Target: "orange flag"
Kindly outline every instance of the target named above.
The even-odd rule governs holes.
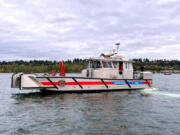
[[[60,65],[59,70],[59,75],[61,76],[65,76],[65,67],[63,62],[61,62],[63,61],[59,62],[59,67]]]

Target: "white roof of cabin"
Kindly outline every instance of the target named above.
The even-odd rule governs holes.
[[[102,57],[100,58],[90,58],[85,60],[90,61],[101,61],[99,60],[106,61],[111,61],[124,62],[134,62],[130,60],[125,58],[120,58],[106,57]]]
[[[101,61],[99,60],[106,61],[111,61],[124,62],[128,62],[133,63],[133,61],[123,57],[122,55],[118,54],[111,54],[111,53],[107,55],[101,54],[100,57],[96,58],[98,57],[94,58],[85,59],[88,61]]]

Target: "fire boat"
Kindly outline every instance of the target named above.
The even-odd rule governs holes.
[[[37,89],[43,91],[69,92],[83,92],[110,91],[133,90],[138,90],[152,87],[152,73],[148,71],[135,71],[133,68],[133,61],[125,58],[119,54],[119,43],[117,43],[117,48],[112,51],[111,53],[107,54],[102,53],[99,57],[95,58],[90,58],[85,60],[85,68],[81,72],[81,76],[74,77],[67,77],[65,74],[65,70],[63,62],[60,62],[60,72],[59,76],[53,76],[48,74],[39,75],[41,74],[23,73],[16,73],[12,75],[12,79],[11,86],[13,88],[18,88],[21,90],[32,90]]]

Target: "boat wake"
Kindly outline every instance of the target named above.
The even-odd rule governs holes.
[[[168,92],[162,92],[161,90],[160,92],[158,88],[153,88],[149,89],[145,89],[141,91],[141,96],[149,97],[150,96],[157,95],[161,96],[165,96],[173,98],[180,98],[180,94],[176,94]]]

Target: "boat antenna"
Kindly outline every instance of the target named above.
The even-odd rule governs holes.
[[[116,43],[115,45],[117,46],[117,55],[119,53],[119,49],[120,43]]]

